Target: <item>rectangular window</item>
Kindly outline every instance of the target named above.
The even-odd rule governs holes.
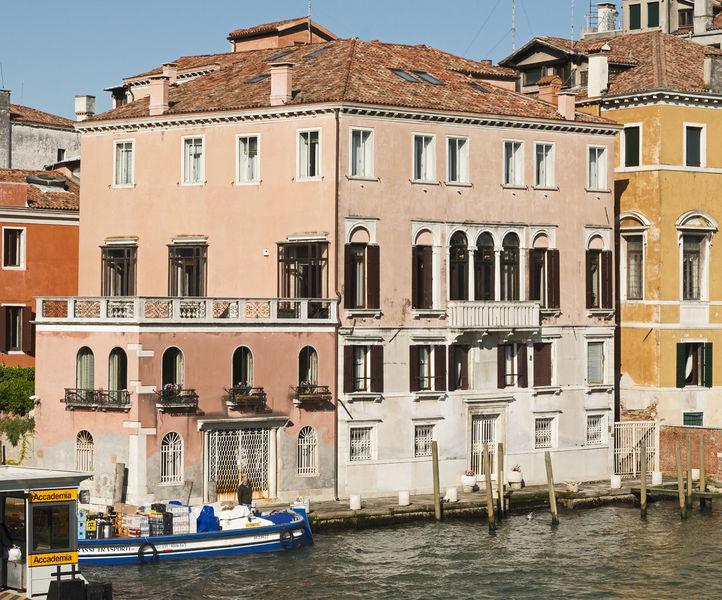
[[[587,385],[598,385],[604,383],[604,346],[603,342],[587,342]]]
[[[700,295],[701,252],[703,236],[684,234],[682,242],[682,270],[683,300],[700,300]]]
[[[588,162],[588,189],[593,190],[607,190],[607,178],[606,149],[603,147],[589,147]]]
[[[353,373],[352,388],[353,392],[362,392],[369,391],[370,383],[369,346],[353,346],[353,366],[352,364]]]
[[[350,435],[350,461],[359,461],[370,460],[373,458],[372,447],[372,427],[351,427],[349,431]]]
[[[298,158],[299,162],[298,169],[298,177],[300,180],[318,178],[320,175],[320,132],[317,130],[313,131],[307,131],[299,132],[298,137]]]
[[[541,418],[535,418],[535,449],[551,448],[553,445],[553,427],[554,417],[543,417]]]
[[[534,386],[539,387],[552,386],[552,343],[534,343]]]
[[[628,300],[641,300],[643,296],[643,238],[640,234],[633,236],[625,236],[624,240],[626,244],[626,257],[627,285],[626,296]]]
[[[679,10],[679,20],[678,24],[680,28],[687,27],[693,27],[693,9],[685,9],[683,10]]]
[[[351,244],[349,249],[351,257],[350,260],[350,275],[348,283],[351,287],[350,294],[350,307],[355,308],[361,308],[365,307],[366,293],[365,295],[366,279],[366,263],[365,259],[366,251],[366,244]]]
[[[697,386],[712,387],[712,344],[707,342],[700,342],[696,343],[681,343],[677,344],[677,387],[681,388],[689,386]]]
[[[688,426],[692,426],[703,427],[703,412],[683,412],[683,425]]]
[[[278,289],[280,298],[322,298],[327,297],[327,278],[328,244],[324,242],[313,242],[309,243],[278,244],[278,274],[279,278]]]
[[[659,25],[659,2],[647,2],[647,27],[649,28],[658,27]]]
[[[685,126],[685,165],[692,167],[700,167],[704,165],[702,159],[704,150],[703,137],[703,127],[697,126],[688,126]]]
[[[530,249],[530,263],[528,267],[530,271],[529,275],[530,281],[529,300],[538,301],[542,307],[546,306],[547,294],[546,285],[547,281],[546,264],[546,258],[547,250],[543,248]]]
[[[101,250],[102,270],[102,296],[135,296],[135,273],[137,248],[133,246],[102,246]]]
[[[257,183],[259,180],[259,135],[248,135],[246,136],[238,136],[238,150],[237,183]]]
[[[7,351],[22,352],[22,307],[17,306],[7,306],[5,312],[6,316],[5,331],[6,336],[5,347]]]
[[[501,389],[506,387],[513,386],[524,388],[528,387],[527,366],[527,349],[525,344],[512,344],[502,344],[497,347],[497,371],[498,379],[497,386]]]
[[[114,186],[132,186],[134,183],[134,142],[132,141],[115,141],[115,161]]]
[[[204,142],[202,137],[195,138],[183,138],[183,184],[202,184],[204,180]]]
[[[420,245],[412,246],[412,307],[416,309],[431,309],[433,302],[433,253],[432,246]]]
[[[524,71],[524,82],[526,86],[534,85],[538,82],[542,75],[542,67],[535,67]]]
[[[613,308],[613,297],[612,293],[613,279],[613,271],[612,252],[608,250],[589,249],[586,253],[586,300],[588,309],[609,309]]]
[[[641,4],[633,4],[629,6],[629,30],[637,30],[641,29]]]
[[[205,296],[207,263],[207,245],[170,245],[169,250],[169,296]]]
[[[55,162],[61,162],[65,160],[66,149],[62,148],[58,148],[57,151],[57,161]]]
[[[504,141],[504,185],[512,185],[519,186],[523,185],[523,143],[516,141]]]
[[[431,357],[431,346],[418,346],[418,366],[419,390],[433,390],[433,381]]]
[[[413,180],[431,182],[435,180],[435,151],[434,136],[415,134],[413,137]]]
[[[383,393],[383,372],[384,368],[383,349],[382,345],[364,346],[349,345],[344,347],[344,360],[343,391],[346,395],[360,392]]]
[[[596,414],[598,415],[587,415],[586,434],[586,446],[600,445],[604,443],[604,435],[605,419],[604,415]]]
[[[54,503],[46,505],[31,505],[32,533],[32,548],[31,552],[36,553],[70,551],[75,545],[73,541],[75,522],[75,517],[72,513],[70,503]]]
[[[469,179],[468,171],[469,169],[468,138],[458,138],[454,137],[447,140],[448,159],[447,170],[447,181],[450,183],[468,183]]]
[[[537,143],[535,146],[535,187],[554,187],[554,177],[553,144]]]
[[[350,173],[352,177],[357,177],[372,178],[374,173],[373,164],[373,132],[369,130],[351,129],[351,142]]]
[[[3,269],[23,269],[25,266],[25,229],[21,228],[16,228],[2,227],[3,241]]]
[[[469,353],[470,347],[466,345],[457,344],[449,346],[449,391],[469,389],[469,379],[468,375],[469,367]]]
[[[629,126],[624,128],[624,167],[634,167],[640,165],[640,126]]]
[[[415,425],[414,445],[415,451],[414,456],[419,457],[432,456],[432,443],[434,440],[435,426],[432,424],[422,424],[420,425]]]

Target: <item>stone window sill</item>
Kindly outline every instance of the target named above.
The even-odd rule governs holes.
[[[352,318],[356,317],[365,318],[375,318],[377,319],[381,317],[382,313],[380,309],[369,309],[355,308],[353,309],[346,309],[345,314],[346,318]]]
[[[533,390],[533,395],[548,395],[546,394],[555,395],[559,395],[561,392],[561,386],[535,386]]]
[[[424,318],[446,318],[446,311],[439,309],[413,309],[413,316],[415,319]]]
[[[599,393],[607,393],[613,391],[613,386],[608,384],[592,384],[587,387],[586,394]]]
[[[445,396],[446,392],[442,391],[426,390],[419,391],[413,392],[413,401],[418,402],[422,400],[442,400]]]
[[[362,401],[381,402],[383,398],[382,394],[377,392],[351,392],[353,393],[344,394],[348,402]]]

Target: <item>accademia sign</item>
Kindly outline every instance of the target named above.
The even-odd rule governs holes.
[[[69,489],[47,490],[38,490],[29,492],[29,501],[34,503],[43,502],[53,502],[77,500],[77,496],[78,492],[76,487]]]

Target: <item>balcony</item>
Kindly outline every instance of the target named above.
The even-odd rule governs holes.
[[[331,401],[333,396],[329,389],[329,386],[322,386],[311,384],[303,384],[296,387],[292,387],[293,395],[293,401],[295,405],[308,404],[313,404],[320,405]]]
[[[263,387],[238,386],[234,386],[226,390],[228,392],[227,405],[229,409],[238,410],[246,410],[253,409],[260,412],[265,406],[266,400],[266,394]]]
[[[162,412],[169,410],[182,410],[188,412],[197,410],[198,404],[198,396],[195,389],[183,389],[174,386],[177,384],[168,384],[155,392],[157,397],[156,402],[156,408]]]
[[[131,324],[135,325],[167,323],[222,324],[257,325],[263,323],[274,325],[312,325],[336,323],[337,300],[321,299],[243,298],[142,297],[37,297],[36,302],[36,323]]]
[[[77,388],[66,388],[65,391],[64,401],[68,410],[81,409],[102,410],[122,410],[127,412],[130,408],[130,393],[126,390],[79,389]]]
[[[538,302],[506,301],[493,302],[489,301],[453,301],[448,303],[449,326],[456,329],[484,330],[532,329],[540,326],[540,307]]]

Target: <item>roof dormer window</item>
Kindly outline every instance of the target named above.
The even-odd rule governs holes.
[[[428,73],[424,71],[412,71],[413,74],[425,81],[432,84],[437,85],[445,85],[441,81],[437,79]]]
[[[421,81],[420,80],[403,70],[399,69],[395,69],[391,68],[390,71],[405,80],[409,82],[418,83]]]

